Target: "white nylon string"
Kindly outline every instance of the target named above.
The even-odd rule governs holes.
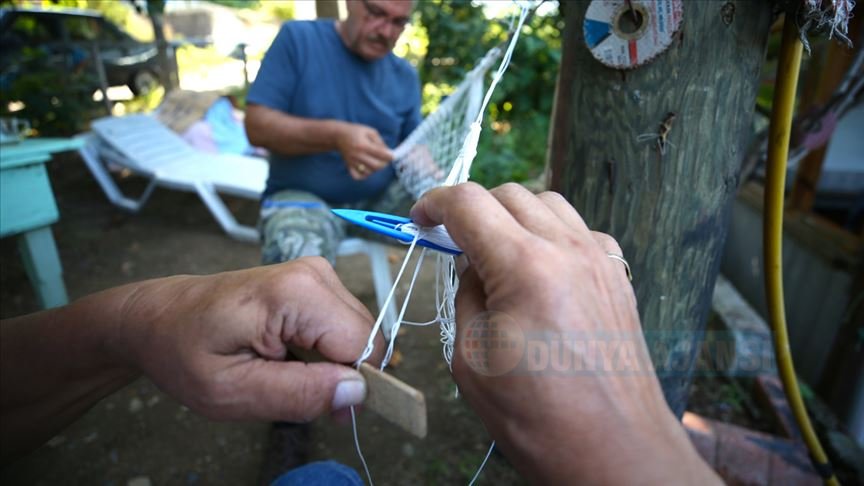
[[[493,440],[488,450],[486,455],[474,476],[470,481],[468,486],[473,486],[478,478],[481,472],[485,466],[494,449],[496,443]]]
[[[470,174],[470,170],[477,151],[484,113],[494,91],[510,64],[515,46],[518,41],[521,30],[530,12],[529,6],[525,4],[520,4],[519,18],[507,49],[487,91],[476,119],[472,124],[470,131],[452,169],[447,179],[446,185],[453,185],[467,181]],[[439,306],[439,319],[445,358],[452,372],[452,359],[455,340],[455,295],[458,288],[458,281],[456,277],[454,256],[447,256],[445,265],[438,265],[438,271],[442,272],[444,289],[443,302],[444,306]],[[440,238],[435,244],[441,244],[444,234],[454,247],[456,247],[445,230],[443,234],[434,228],[425,228],[433,238]]]
[[[374,340],[381,327],[386,310],[394,296],[396,290],[420,235],[416,235],[407,252],[406,256],[388,295],[381,309],[371,332],[365,349],[355,363],[355,367],[359,369],[360,365],[368,359],[374,350]],[[425,254],[424,248],[414,273],[411,284],[406,295],[399,318],[391,327],[392,333],[387,352],[380,368],[382,371],[392,356],[393,348],[398,330],[398,324],[404,314],[412,290]],[[353,434],[356,451],[365,471],[370,486],[375,486],[371,474],[361,448],[358,435],[354,407],[350,407]]]
[[[380,310],[379,315],[374,324],[369,336],[366,347],[359,358],[355,363],[355,367],[358,367],[369,358],[374,350],[374,341],[376,336],[379,331],[386,313],[386,310],[394,296],[396,289],[418,240],[416,235],[407,252],[404,260],[391,289]],[[391,340],[395,340],[395,336],[391,335]]]
[[[404,322],[403,319],[426,253],[425,247],[419,257],[397,319],[391,326],[390,339],[381,367],[381,371],[389,364],[401,324],[424,325],[439,324],[444,358],[452,373],[452,364],[456,332],[455,296],[459,285],[454,256],[440,252],[436,254],[436,282],[435,289],[436,315],[434,319],[425,323]],[[483,116],[494,91],[508,67],[522,28],[531,11],[531,5],[526,2],[516,2],[520,9],[508,46],[487,90],[475,119],[470,126],[460,149],[442,185],[453,185],[467,181],[475,158],[482,128]],[[441,174],[441,169],[434,166],[435,146],[419,144],[420,137],[427,137],[426,133],[434,129],[433,124],[424,122],[421,126],[423,133],[412,134],[406,142],[412,142],[413,146],[404,143],[396,149],[400,155],[394,163],[402,183],[417,197],[430,188],[429,181],[437,179]],[[379,312],[364,350],[354,365],[358,367],[369,358],[374,350],[374,340],[380,330],[384,317],[419,239],[423,239],[449,249],[460,251],[442,225],[425,229],[410,223],[399,228],[414,236],[392,287]],[[352,406],[351,413],[355,445],[370,485],[374,484],[370,472],[361,450],[356,425],[356,418]],[[479,66],[468,75],[482,76],[498,52],[494,50],[489,52]],[[474,485],[491,454],[496,442],[492,442],[487,454],[470,483]],[[461,93],[470,91],[470,84],[466,82],[457,91]],[[457,101],[448,100],[447,109],[452,112]],[[427,179],[413,185],[406,182],[420,177]],[[469,101],[458,101],[470,105],[470,96],[461,96]],[[410,164],[422,166],[419,170]],[[439,118],[448,116],[443,112]]]
[[[408,306],[415,283],[421,269],[426,252],[426,248],[423,248],[418,259],[410,284],[405,295],[401,309],[397,319],[392,324],[390,332],[390,339],[385,356],[379,369],[383,370],[391,360],[397,335]],[[416,235],[414,241],[418,241]]]
[[[521,3],[518,21],[507,48],[498,69],[494,74],[485,95],[479,111],[475,120],[471,125],[469,132],[453,166],[444,184],[449,186],[467,181],[470,174],[470,169],[476,156],[484,114],[494,91],[510,64],[513,52],[523,26],[531,10],[527,5]]]
[[[357,428],[355,412],[353,404],[350,408],[350,412],[355,446],[359,457],[363,467],[370,486],[374,486],[374,483],[372,479],[371,474],[364,456],[363,456],[361,448],[359,442],[359,437],[357,432]]]
[[[443,355],[450,371],[452,372],[452,363],[455,344],[456,330],[455,296],[459,285],[459,281],[455,264],[455,258],[449,255],[439,254],[436,291],[436,297],[438,313],[437,318],[440,325],[440,331]],[[443,287],[443,293],[439,294],[439,288]],[[455,394],[458,396],[458,387]]]
[[[453,251],[461,252],[461,250],[452,239],[445,227],[442,225],[431,227],[421,227],[413,223],[397,224],[395,229],[414,236],[419,235],[419,238],[435,244]]]

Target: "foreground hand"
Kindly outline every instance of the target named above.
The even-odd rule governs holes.
[[[336,144],[344,160],[350,175],[356,180],[362,180],[374,173],[386,167],[392,159],[392,153],[375,129],[361,124],[343,123]]]
[[[492,436],[521,472],[539,483],[579,482],[663,482],[684,477],[711,477],[667,406],[654,373],[641,331],[634,294],[621,263],[607,257],[607,253],[622,254],[616,242],[607,235],[591,232],[577,212],[557,193],[535,195],[513,183],[488,191],[471,183],[430,191],[411,209],[412,220],[424,226],[443,224],[470,261],[461,276],[456,302],[457,340],[452,372],[463,394],[483,420]],[[484,342],[470,331],[485,323],[522,339],[522,346],[495,346],[490,338]],[[616,356],[602,355],[613,347],[628,355],[626,370],[617,368]],[[534,369],[524,369],[523,365],[545,349],[548,361],[533,360]],[[479,365],[471,357],[480,348],[488,359]]]
[[[336,363],[353,363],[365,346],[373,320],[367,309],[344,288],[330,266],[321,258],[304,258],[293,262],[203,277],[175,277],[143,283],[126,301],[122,321],[129,324],[127,329],[120,328],[115,346],[158,386],[198,413],[216,419],[307,421],[325,413],[360,403],[365,395],[365,384],[360,374],[352,367]],[[309,363],[289,360],[289,345],[318,352],[331,362]]]

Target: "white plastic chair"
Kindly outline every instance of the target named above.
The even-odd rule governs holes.
[[[255,227],[240,224],[223,202],[219,192],[258,201],[266,183],[268,164],[263,158],[225,154],[211,154],[196,150],[175,133],[149,115],[131,115],[123,117],[107,117],[92,122],[92,133],[84,134],[85,143],[79,152],[89,169],[107,197],[112,203],[130,212],[137,212],[145,205],[156,186],[196,193],[226,233],[233,238],[243,241],[259,243],[259,233]],[[393,284],[385,245],[358,238],[349,238],[341,242],[337,252],[339,256],[362,253],[369,257],[378,306],[380,310]],[[127,197],[118,186],[106,167],[106,163],[114,164],[151,180],[139,198]],[[394,322],[397,316],[395,304],[391,302],[385,314],[385,324]]]

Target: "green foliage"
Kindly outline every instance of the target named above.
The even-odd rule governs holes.
[[[249,86],[241,86],[239,87],[235,87],[231,89],[227,92],[227,96],[233,98],[232,102],[238,109],[245,110],[246,105],[246,101],[249,89]]]
[[[232,8],[257,8],[261,2],[258,0],[208,0],[212,3]]]
[[[182,73],[196,73],[220,66],[232,62],[232,59],[218,52],[214,46],[198,47],[187,44],[176,49],[176,57],[179,71]]]
[[[472,179],[488,188],[508,181],[526,181],[539,175],[545,163],[547,138],[558,67],[560,63],[561,33],[564,19],[555,11],[550,15],[535,15],[524,29],[514,52],[512,63],[492,99],[472,172]],[[427,53],[419,67],[421,81],[424,85],[424,106],[428,109],[457,85],[465,75],[490,48],[508,40],[508,19],[491,20],[486,18],[481,7],[467,0],[427,0],[418,3],[415,22],[422,23],[428,37]]]
[[[104,106],[93,101],[93,92],[99,84],[89,69],[63,70],[56,67],[57,59],[40,49],[24,48],[19,74],[7,89],[0,90],[0,114],[29,120],[33,129],[41,136],[60,135],[70,135],[85,130],[89,121],[94,117],[106,115]],[[24,108],[13,113],[9,111],[11,102],[23,103]]]
[[[113,111],[115,115],[121,115],[137,113],[149,113],[156,109],[162,101],[165,95],[165,89],[161,86],[158,86],[130,100],[122,101],[115,103]]]
[[[275,0],[268,0],[262,4],[263,10],[271,17],[283,22],[289,20],[294,19],[295,15],[295,10],[293,1]]]
[[[48,9],[79,9],[95,11],[102,14],[106,19],[115,24],[128,33],[134,38],[143,42],[152,41],[154,37],[151,24],[145,15],[137,14],[135,4],[132,0],[42,0],[37,6]],[[14,4],[33,6],[33,2],[18,0]]]

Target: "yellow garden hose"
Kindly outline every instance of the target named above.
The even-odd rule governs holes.
[[[803,46],[793,17],[787,13],[782,36],[770,124],[764,199],[764,221],[763,232],[764,268],[769,318],[773,333],[777,364],[786,395],[816,468],[828,485],[840,485],[810,421],[799,388],[789,346],[784,304],[782,273],[782,240],[786,167],[795,100]]]

